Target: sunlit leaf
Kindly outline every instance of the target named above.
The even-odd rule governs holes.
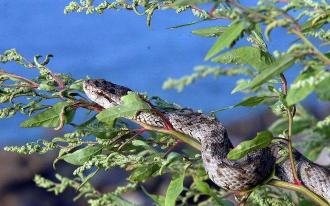
[[[291,86],[286,97],[287,105],[291,105],[295,104],[303,99],[310,94],[314,90],[315,86],[319,81],[320,83],[320,79],[324,79],[325,76],[326,78],[326,72],[323,71],[323,69],[317,69],[309,68],[303,72],[299,75]],[[325,86],[327,85],[323,85],[321,86]]]
[[[65,109],[64,116],[64,123],[68,123],[71,122],[74,116],[75,112],[75,110],[70,107],[69,108],[69,103],[65,102],[59,102],[54,105],[48,109],[40,113],[21,123],[20,126],[25,128],[34,127],[39,127],[54,128],[59,126],[61,117],[62,110]]]
[[[261,71],[267,69],[272,63],[274,61],[272,56],[268,53],[263,51],[258,48],[247,46],[246,47],[242,47],[235,49],[233,49],[218,56],[212,59],[213,62],[221,63],[242,64],[247,64],[255,68],[257,71]]]
[[[184,172],[183,173],[176,175],[171,181],[167,189],[165,200],[165,206],[175,206],[176,200],[177,198],[183,190]]]
[[[135,116],[137,112],[144,110],[145,111],[149,111],[150,107],[145,101],[141,99],[139,95],[135,93],[129,93],[129,94],[122,97],[121,99],[123,103],[120,105],[109,108],[101,112],[96,116],[99,121],[104,122],[109,124],[110,123],[114,122],[116,118],[123,117],[127,117],[127,118]]]
[[[267,147],[271,142],[273,138],[273,136],[271,132],[267,131],[262,131],[264,132],[259,132],[256,137],[250,140],[244,141],[242,142],[233,149],[228,153],[227,157],[232,160],[236,160],[240,159],[245,156],[250,152],[255,150]]]
[[[249,97],[238,103],[234,105],[213,111],[213,112],[217,112],[229,109],[233,109],[233,108],[241,106],[246,107],[252,107],[256,106],[260,104],[271,97],[265,96],[251,96],[253,97]]]
[[[328,77],[326,78],[317,84],[315,89],[316,93],[320,100],[326,101],[330,101],[330,77]]]
[[[253,107],[258,105],[264,101],[266,99],[270,97],[267,96],[252,96],[247,98],[241,102],[235,105],[234,107],[242,106],[249,107]]]
[[[244,89],[248,88],[250,82],[249,80],[241,79],[237,81],[236,86],[231,92],[231,94],[233,94],[237,92],[242,91]]]
[[[101,152],[103,147],[101,146],[87,146],[83,148],[76,151],[72,153],[67,154],[62,156],[61,159],[62,159],[67,162],[74,165],[82,165],[92,157],[100,153]]]
[[[209,27],[201,29],[195,30],[192,31],[192,35],[193,34],[204,37],[213,37],[220,36],[227,28],[228,27],[220,26],[212,26],[214,27]]]
[[[278,75],[283,72],[287,69],[294,63],[295,57],[294,57],[290,55],[285,55],[273,63],[269,68],[264,70],[251,81],[246,87],[254,88],[269,80],[275,76]],[[244,87],[239,89],[241,89],[241,90],[245,89]]]
[[[235,21],[227,28],[208,52],[205,58],[205,60],[208,60],[209,59],[226,48],[230,48],[234,43],[242,34],[247,25],[244,21]]]
[[[206,0],[177,0],[174,2],[174,6],[182,6],[195,4],[204,3],[208,1]]]

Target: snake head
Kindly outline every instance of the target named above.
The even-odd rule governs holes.
[[[110,82],[103,79],[88,79],[90,80],[85,80],[83,84],[83,88],[85,93],[91,100],[105,108],[108,108],[121,104],[121,97],[127,95],[128,92],[131,91],[130,89]]]

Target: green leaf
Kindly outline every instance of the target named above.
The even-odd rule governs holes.
[[[74,165],[82,165],[92,157],[98,154],[100,154],[103,148],[102,146],[87,146],[83,148],[76,151],[72,153],[67,154],[62,156],[61,159],[62,159],[67,162]]]
[[[209,59],[226,48],[230,48],[234,43],[242,34],[247,25],[244,21],[235,21],[227,28],[208,52],[205,58],[205,60],[208,60]]]
[[[199,21],[195,21],[188,23],[178,25],[169,27],[166,29],[175,29],[183,27],[189,26],[200,23],[206,20],[197,20]]]
[[[263,51],[268,51],[267,45],[264,40],[262,33],[262,30],[260,24],[256,24],[255,26],[254,24],[254,28],[255,29],[251,30],[251,33],[249,37],[250,41],[254,44],[253,45],[259,48]]]
[[[244,141],[242,142],[233,149],[228,153],[227,157],[232,160],[236,160],[240,159],[246,155],[250,152],[255,150],[267,147],[271,142],[273,138],[273,136],[271,132],[267,131],[262,131],[264,132],[259,132],[256,137],[250,140]]]
[[[294,118],[294,123],[292,126],[292,135],[298,134],[305,130],[305,129],[309,129],[311,126],[315,124],[315,120],[312,118],[296,116]],[[281,119],[276,120],[269,128],[270,131],[275,134],[281,134],[287,129],[288,125],[288,120],[286,119],[281,118]]]
[[[267,96],[252,96],[247,98],[241,102],[233,106],[236,107],[240,106],[249,107],[253,107],[258,105],[264,101],[266,99],[270,97]]]
[[[131,175],[129,176],[128,180],[134,182],[140,182],[145,180],[151,176],[157,171],[158,171],[160,167],[157,163],[153,163],[153,164],[146,165],[142,165],[133,171]]]
[[[142,191],[149,197],[158,205],[160,206],[164,206],[165,204],[165,197],[160,195],[155,195],[148,193],[148,192],[142,185],[141,187]]]
[[[317,84],[315,90],[317,95],[320,100],[326,101],[330,101],[330,77],[328,77],[326,78]]]
[[[227,28],[228,27],[220,26],[212,26],[214,27],[209,27],[201,29],[195,30],[192,31],[192,35],[193,34],[204,37],[213,37],[220,36]]]
[[[235,49],[233,49],[218,56],[212,59],[213,62],[222,63],[243,64],[247,64],[253,67],[258,71],[262,71],[266,69],[272,64],[274,60],[272,56],[267,52],[265,52],[257,48],[249,46],[245,46],[247,47],[242,47]]]
[[[203,181],[200,181],[196,179],[194,179],[194,182],[197,189],[204,194],[211,196],[211,189],[207,183]]]
[[[96,137],[100,139],[111,139],[118,136],[119,132],[120,133],[124,131],[118,128],[108,128],[104,129],[96,128],[94,129],[89,129],[89,130],[91,133],[92,134]]]
[[[270,98],[272,97],[264,96],[259,96],[261,97],[255,96],[251,96],[253,97],[249,97],[238,103],[234,105],[230,106],[220,109],[213,111],[214,112],[218,112],[229,109],[233,109],[233,108],[241,106],[246,107],[252,107],[256,106],[260,104],[265,100]]]
[[[182,159],[182,156],[179,154],[175,152],[172,152],[167,156],[166,161],[162,162],[161,168],[159,170],[159,175],[162,175],[163,171],[171,164],[177,160]]]
[[[318,80],[320,76],[324,76],[323,73],[324,73],[323,69],[317,69],[309,68],[303,72],[299,75],[291,86],[286,97],[286,101],[288,105],[292,105],[295,104],[303,99],[311,93],[314,89],[319,80]]]
[[[52,107],[40,113],[21,123],[20,126],[26,128],[43,126],[41,127],[52,128],[59,127],[62,110],[65,108],[64,119],[64,123],[70,123],[72,120],[74,116],[75,112],[75,110],[68,106],[70,105],[70,104],[66,102],[58,102]]]
[[[176,200],[179,195],[180,195],[183,190],[183,184],[185,173],[183,172],[180,174],[179,174],[172,179],[167,189],[165,200],[165,206],[175,206]]]
[[[145,101],[141,99],[139,95],[135,93],[129,93],[129,94],[122,97],[121,99],[123,103],[120,105],[112,107],[102,111],[96,116],[99,121],[104,122],[109,124],[114,122],[116,118],[123,117],[130,118],[134,117],[137,113],[138,112],[143,110],[145,111],[149,111],[150,107]]]
[[[139,147],[149,148],[151,147],[145,142],[146,141],[136,139],[137,140],[133,140],[132,143],[132,145],[137,147],[141,146]]]
[[[249,80],[241,79],[236,82],[236,86],[231,92],[231,94],[233,94],[242,90],[248,88],[248,87],[250,83],[250,82]]]
[[[206,182],[198,180],[197,178],[194,178],[194,182],[197,189],[202,193],[208,195],[212,197],[214,201],[214,205],[221,206],[234,205],[229,203],[231,202],[224,200],[223,200],[219,197],[218,197],[216,193],[214,193],[210,187]]]
[[[275,62],[267,69],[264,70],[251,81],[247,86],[247,87],[254,88],[260,85],[269,80],[275,76],[278,75],[283,72],[287,69],[294,63],[295,57],[294,57],[290,55],[286,55],[284,56],[283,56]],[[246,88],[240,88],[242,90]]]
[[[205,0],[178,0],[174,2],[174,6],[179,6],[177,7],[183,6],[202,3],[208,2]]]

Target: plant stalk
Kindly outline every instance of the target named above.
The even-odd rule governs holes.
[[[290,106],[286,106],[286,110],[288,118],[288,133],[287,138],[288,146],[287,144],[288,150],[290,163],[292,171],[294,182],[298,184],[299,185],[301,184],[298,177],[297,172],[294,156],[293,158],[292,140],[291,142],[292,130],[293,120],[293,116],[290,109],[291,108]],[[281,73],[280,76],[282,88],[282,92],[284,96],[286,96],[288,91],[288,86],[287,81],[283,73]]]

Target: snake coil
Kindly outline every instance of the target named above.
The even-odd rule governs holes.
[[[204,114],[185,109],[168,112],[163,111],[162,114],[170,123],[176,131],[183,133],[193,138],[201,143],[201,152],[204,166],[211,180],[219,186],[230,191],[240,191],[250,189],[266,180],[271,174],[275,166],[275,175],[281,180],[292,183],[294,182],[290,162],[288,158],[279,162],[278,151],[282,148],[284,143],[275,143],[266,148],[260,149],[250,153],[240,160],[231,160],[227,158],[227,154],[234,147],[229,139],[225,128],[219,121]],[[330,170],[314,163],[310,161],[296,150],[294,150],[294,154],[298,177],[305,186],[315,193],[322,197],[330,203]],[[102,79],[86,80],[82,86],[87,96],[93,101],[104,108],[108,108],[121,104],[121,97],[125,95],[131,90],[123,86],[117,85]],[[156,127],[164,127],[165,123],[162,117],[156,114],[141,112],[133,120]]]

